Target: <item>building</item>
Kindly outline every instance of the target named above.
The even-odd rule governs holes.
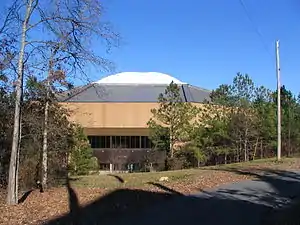
[[[166,87],[173,81],[179,85],[182,99],[186,102],[191,102],[194,104],[200,104],[209,97],[210,91],[182,82],[177,79],[166,74],[150,72],[149,73],[125,72],[106,77],[100,80],[80,88],[76,88],[65,95],[59,102],[71,110],[71,114],[70,119],[82,125],[94,151],[94,155],[99,159],[101,169],[109,169],[112,164],[115,170],[126,170],[129,164],[133,164],[135,169],[140,168],[142,163],[151,153],[151,143],[148,138],[149,134],[147,123],[152,115],[150,110],[158,105],[157,101],[159,94],[164,92]],[[165,158],[161,155],[156,157],[160,159]]]

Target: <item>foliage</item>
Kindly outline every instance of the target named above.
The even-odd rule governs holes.
[[[42,101],[37,101],[41,94],[40,90],[44,87],[39,83],[28,80],[25,93],[24,92],[25,99],[22,105],[22,121],[19,172],[19,182],[21,189],[33,188],[36,184],[36,180],[41,180],[41,154],[42,144],[43,122],[44,116],[44,105]],[[57,103],[53,102],[50,106],[49,111],[49,133],[48,137],[49,145],[48,149],[49,153],[48,157],[49,171],[48,169],[49,186],[55,186],[61,182],[67,174],[68,159],[68,155],[74,151],[75,153],[82,146],[86,145],[87,154],[82,156],[83,160],[78,168],[90,168],[92,164],[93,159],[91,159],[90,150],[87,145],[86,138],[82,136],[82,130],[68,120],[68,111]],[[2,90],[0,94],[0,146],[1,150],[0,159],[0,186],[5,187],[7,184],[8,170],[11,148],[11,136],[13,124],[14,100],[14,93],[9,90],[5,85],[0,83]],[[85,163],[89,164],[85,167]]]
[[[207,121],[205,121],[206,126],[208,124],[210,128],[208,133],[203,135],[210,138],[210,146],[215,155],[231,156],[234,162],[245,161],[256,158],[260,151],[260,157],[274,156],[276,145],[276,126],[277,122],[276,109],[276,93],[262,86],[256,87],[254,83],[247,74],[243,75],[238,73],[231,85],[222,85],[211,93],[211,101],[204,107],[207,109],[206,114]],[[284,85],[281,89],[283,114],[282,115],[282,126],[283,152],[289,149],[287,154],[291,154],[291,145],[294,144],[295,149],[300,143],[296,141],[299,134],[298,129],[300,121],[295,119],[299,112],[295,109],[299,106],[296,101],[291,92],[286,90]],[[231,109],[218,111],[214,117],[208,115],[215,106],[218,105],[229,107]],[[288,145],[284,144],[287,138],[289,141]],[[296,140],[293,144],[291,139]]]
[[[152,142],[152,146],[153,150],[164,151],[169,152],[170,150],[170,138],[169,129],[158,124],[151,118],[148,123],[148,124],[150,131],[150,138]]]
[[[88,141],[88,140],[81,127],[75,125],[73,137],[74,147],[73,149],[70,153],[69,170],[72,174],[77,175],[84,175],[88,174],[88,172],[98,169],[98,162],[97,158],[93,157],[93,152]]]
[[[188,104],[182,102],[178,91],[178,87],[172,84],[166,89],[165,93],[159,96],[159,108],[153,110],[154,117],[149,122],[149,126],[154,146],[158,146],[167,149],[167,138],[166,127],[171,133],[170,125],[173,121],[176,132],[172,132],[176,141],[186,141],[184,145],[176,153],[177,163],[170,162],[169,164],[178,164],[177,167],[195,166],[236,162],[247,161],[259,158],[276,156],[277,134],[277,92],[270,90],[263,86],[256,86],[249,75],[238,73],[231,84],[223,84],[211,92],[210,99],[203,105],[197,109],[189,108]],[[297,99],[285,86],[281,86],[281,93],[282,115],[282,154],[289,156],[299,153],[300,135],[300,94]],[[183,118],[177,115],[183,115],[184,103],[190,111]],[[198,118],[192,123],[187,123],[187,121],[193,121],[193,118]]]
[[[102,20],[103,14],[102,2],[98,0],[72,0],[68,1],[60,0],[54,1],[24,0],[14,0],[7,9],[7,12],[0,24],[0,74],[2,80],[3,76],[3,70],[6,70],[6,77],[13,81],[13,86],[15,93],[14,99],[15,105],[14,109],[15,113],[13,130],[9,171],[7,203],[16,205],[18,196],[18,167],[19,161],[22,124],[21,114],[23,110],[23,105],[24,82],[27,79],[34,81],[29,86],[33,87],[33,84],[40,84],[37,78],[45,82],[46,86],[35,86],[34,89],[37,90],[35,98],[31,94],[31,100],[38,101],[45,103],[44,112],[44,123],[42,155],[43,175],[42,184],[47,187],[48,150],[48,132],[49,96],[55,86],[54,81],[58,81],[65,88],[70,86],[70,79],[80,74],[79,79],[85,78],[89,83],[89,78],[86,73],[86,67],[91,65],[104,70],[109,71],[113,68],[113,64],[101,56],[91,46],[91,42],[97,39],[105,43],[108,52],[112,47],[117,47],[119,43],[119,35],[113,31],[110,25]],[[19,57],[15,57],[17,53]]]
[[[192,125],[191,121],[195,120],[197,112],[197,108],[192,105],[191,103],[185,102],[183,100],[180,93],[180,87],[172,81],[168,87],[167,85],[165,92],[160,94],[158,98],[159,105],[157,109],[156,108],[151,110],[153,116],[148,123],[150,130],[150,138],[156,147],[160,148],[164,147],[166,151],[169,151],[169,157],[172,158],[174,157],[175,144],[179,142],[187,142],[190,138],[190,130],[192,129]],[[164,127],[168,127],[168,132],[163,128]],[[165,137],[169,134],[169,138]],[[169,147],[166,146],[169,144]]]

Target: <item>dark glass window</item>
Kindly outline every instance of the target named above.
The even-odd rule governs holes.
[[[111,136],[105,136],[105,148],[111,148]]]
[[[105,148],[105,139],[106,141],[105,136],[100,136],[99,139],[98,144],[98,148]]]
[[[95,148],[95,140],[93,136],[88,136],[88,139],[91,146],[91,148]]]
[[[151,142],[149,138],[147,137],[149,136],[141,136],[141,148],[151,148]]]
[[[127,147],[126,144],[126,136],[121,136],[120,141],[120,147],[122,148],[126,148]]]
[[[150,139],[146,136],[88,136],[88,139],[92,148],[131,148],[135,149],[144,148],[151,148],[151,143]]]
[[[131,144],[130,136],[125,136],[125,148],[130,148]]]
[[[91,146],[91,148],[110,148],[110,136],[88,136],[89,141]]]
[[[120,148],[121,146],[121,136],[112,136],[112,148]]]
[[[140,148],[140,136],[130,136],[130,140],[131,138],[130,143],[130,148]]]

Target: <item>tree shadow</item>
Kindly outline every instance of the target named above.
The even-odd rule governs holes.
[[[76,177],[69,177],[68,180],[71,181],[76,181],[80,180],[80,178]]]
[[[117,181],[121,183],[125,183],[124,179],[121,177],[117,175],[113,174],[107,174],[107,176],[109,176],[114,177]]]
[[[69,200],[68,198],[69,206],[70,213],[69,211],[69,213],[72,218],[73,218],[74,222],[76,222],[79,218],[80,220],[81,209],[78,198],[75,191],[74,190],[71,186],[70,183],[69,177],[67,177],[66,180],[66,186],[68,193]],[[75,224],[77,223],[73,223]]]
[[[192,225],[201,224],[209,224],[211,225],[228,224],[232,225],[275,224],[265,219],[269,217],[274,210],[278,211],[282,210],[294,200],[300,197],[300,173],[283,171],[263,170],[255,172],[243,171],[231,168],[230,172],[241,174],[255,175],[258,179],[251,181],[245,181],[233,184],[224,185],[220,188],[202,192],[194,195],[186,196],[161,184],[155,183],[151,184],[171,193],[162,193],[139,190],[119,189],[108,194],[83,207],[79,207],[78,200],[75,205],[70,204],[70,208],[74,207],[77,209],[76,216],[72,215],[72,208],[68,214],[47,222],[48,225],[61,224],[97,224],[106,225],[110,224],[121,225],[150,225],[169,224],[173,225],[186,224]],[[75,192],[69,192],[70,203],[74,197],[77,200]],[[68,189],[72,187],[67,186]]]
[[[40,193],[44,193],[44,190],[42,184],[40,182],[36,182],[36,187],[24,193],[20,199],[18,199],[18,204],[24,203],[26,200],[35,189],[39,189],[39,190]]]
[[[157,187],[163,190],[171,193],[175,195],[183,196],[185,195],[173,189],[167,187],[161,184],[153,182],[149,182],[146,184],[149,184]]]
[[[34,189],[30,190],[24,193],[20,199],[18,200],[18,204],[20,204],[26,201],[26,200],[33,191],[33,190]]]

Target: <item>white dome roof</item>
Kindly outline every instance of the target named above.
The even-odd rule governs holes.
[[[177,79],[169,75],[161,73],[155,72],[123,72],[117,74],[108,76],[97,81],[94,83],[101,84],[169,84],[173,81],[175,83],[180,84],[184,84],[184,83]]]

